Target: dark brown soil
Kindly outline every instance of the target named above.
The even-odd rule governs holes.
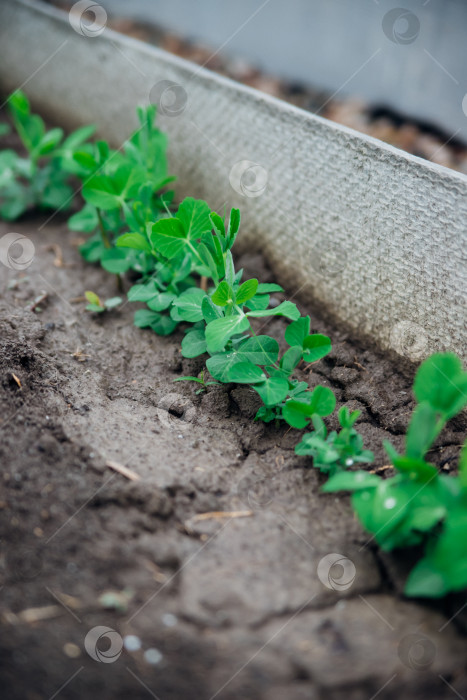
[[[1,312],[0,401],[1,438],[0,683],[4,700],[157,698],[182,700],[247,699],[273,700],[403,698],[452,698],[467,693],[461,596],[434,605],[403,598],[403,579],[416,554],[381,554],[353,517],[347,497],[320,494],[323,477],[293,451],[299,432],[251,422],[258,402],[250,388],[215,387],[198,396],[193,385],[172,382],[178,375],[199,372],[203,360],[184,360],[179,351],[181,333],[165,339],[132,326],[133,304],[98,317],[84,312],[83,291],[91,288],[104,298],[115,295],[115,279],[100,269],[83,263],[64,221],[45,223],[45,217],[0,227],[0,237],[13,230],[32,239],[36,253],[32,264],[23,273],[0,265]],[[376,452],[376,467],[386,464],[380,442],[388,437],[400,448],[412,405],[411,377],[386,357],[364,348],[313,314],[313,329],[327,331],[334,341],[333,353],[304,378],[333,387],[340,401],[363,411],[359,426],[368,447]],[[355,563],[355,582],[341,593],[325,587],[316,574],[321,557],[336,552]],[[85,635],[99,625],[115,630],[117,652],[124,636],[127,648],[110,663],[99,662],[84,650]],[[444,436],[431,457],[443,470],[453,469],[466,426],[460,420]],[[105,465],[111,459],[137,472],[141,480],[131,482]],[[241,261],[267,282],[269,273],[259,257]],[[35,312],[24,308],[43,292],[48,296]],[[142,648],[131,652],[131,636],[137,637]],[[105,653],[110,641],[102,638],[96,648]],[[281,320],[269,324],[269,332],[281,331]],[[231,515],[198,517],[220,511]]]

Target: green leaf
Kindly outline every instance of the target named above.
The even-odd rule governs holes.
[[[256,317],[258,318],[270,316],[284,316],[290,319],[295,320],[301,315],[295,304],[289,301],[284,301],[276,307],[271,309],[255,311],[250,311],[245,314],[249,317]]]
[[[228,249],[231,249],[234,243],[239,230],[240,224],[240,210],[233,208],[230,213],[229,227],[228,234]]]
[[[260,310],[264,310],[268,308],[270,302],[270,298],[268,294],[257,294],[247,301],[245,305],[249,310],[253,311]]]
[[[201,308],[202,310],[203,318],[206,323],[210,323],[212,321],[222,317],[222,311],[216,307],[208,296],[205,296],[202,302]]]
[[[266,379],[261,383],[254,384],[252,388],[259,394],[265,405],[267,407],[273,406],[282,402],[286,398],[289,388],[288,382],[285,378],[278,376],[274,376]]]
[[[223,239],[225,239],[225,227],[223,219],[215,212],[211,212],[210,216],[212,224],[217,234]]]
[[[232,289],[226,281],[222,281],[212,295],[211,300],[215,305],[223,307],[230,303],[234,303],[234,294]]]
[[[80,145],[86,141],[93,135],[95,131],[95,127],[92,125],[88,125],[79,128],[71,133],[65,140],[62,146],[62,150],[73,150],[79,145]]]
[[[302,358],[302,347],[290,347],[286,352],[281,359],[280,366],[284,371],[287,375],[287,376],[291,374]]]
[[[78,232],[91,233],[97,228],[99,223],[96,208],[89,204],[85,204],[83,208],[78,212],[70,217],[68,220],[68,226],[70,230]]]
[[[248,319],[242,315],[238,315],[229,317],[216,319],[208,324],[206,328],[206,336],[208,351],[211,353],[221,352],[231,337],[236,334],[242,333],[248,330],[250,326]]]
[[[244,361],[248,361],[256,365],[270,365],[277,362],[279,350],[279,345],[276,340],[266,335],[259,335],[246,339],[237,349],[238,356]]]
[[[174,379],[173,381],[175,382],[184,381],[193,381],[199,383],[203,385],[205,384],[203,379],[198,378],[200,377],[188,376],[182,376],[184,377],[179,377]]]
[[[186,334],[182,341],[181,348],[182,346],[182,355],[187,358],[192,358],[200,356],[206,352],[207,348],[204,329],[195,329]]]
[[[260,283],[258,286],[256,294],[270,294],[276,292],[284,292],[283,288],[279,285],[274,283]]]
[[[205,201],[188,197],[183,200],[178,209],[177,214],[177,219],[181,222],[183,229],[186,238],[191,240],[199,238],[204,234],[212,231],[211,211],[208,205]]]
[[[404,456],[398,456],[393,461],[394,466],[397,470],[406,475],[409,479],[419,481],[423,483],[429,483],[438,476],[438,470],[432,465],[419,458]]]
[[[232,367],[242,361],[239,357],[238,353],[234,351],[228,351],[226,352],[218,353],[209,358],[206,363],[206,366],[212,376],[216,379],[227,384],[230,381],[229,376]]]
[[[304,350],[303,355],[303,359],[307,362],[314,362],[322,358],[331,351],[331,341],[327,336],[320,334],[316,334],[312,335],[308,335],[304,340],[303,345]]]
[[[332,390],[327,387],[317,386],[310,395],[307,401],[300,400],[291,400],[287,401],[283,409],[283,418],[292,426],[300,429],[305,427],[309,418],[314,414],[322,416],[326,416],[333,412],[336,404],[336,399]]]
[[[285,332],[285,341],[291,346],[298,346],[303,347],[304,340],[309,335],[310,327],[310,316],[305,317],[301,317],[292,323],[289,324]]]
[[[121,304],[123,302],[122,301],[121,297],[116,296],[105,300],[104,304],[107,309],[110,309],[115,307]]]
[[[182,223],[175,217],[160,220],[153,224],[148,224],[148,235],[155,250],[167,258],[171,259],[181,254],[186,246],[186,238]]]
[[[118,237],[115,243],[117,247],[125,247],[146,252],[147,253],[151,253],[152,249],[148,242],[147,238],[141,234],[136,232],[134,233],[127,233],[122,235]]]
[[[91,291],[85,291],[85,296],[89,303],[103,308],[103,305],[98,295],[95,293]]]
[[[260,368],[249,362],[240,362],[233,366],[229,374],[229,379],[231,382],[253,384],[260,382],[264,382],[266,376]]]
[[[195,286],[184,291],[179,297],[174,299],[173,305],[177,310],[179,319],[194,323],[203,320],[202,304],[203,300],[206,296],[206,292]]]
[[[109,272],[116,274],[120,274],[129,270],[132,265],[132,261],[128,257],[127,253],[121,249],[111,248],[105,250],[101,257],[101,264],[103,268]]]
[[[460,454],[459,463],[459,467],[458,465],[459,470],[460,482],[462,489],[467,490],[467,440],[463,446]]]
[[[112,180],[108,177],[104,175],[96,174],[91,177],[83,188],[82,193],[83,198],[90,204],[105,211],[120,208],[121,202],[118,194],[115,190]]]
[[[446,420],[450,419],[467,405],[467,373],[463,371],[460,359],[452,353],[439,353],[433,355],[422,363],[417,372],[414,384],[414,393],[419,403],[427,401],[433,409],[440,412]]]
[[[406,456],[418,459],[422,459],[436,438],[443,426],[438,420],[438,412],[427,402],[423,402],[418,405],[413,413],[408,429],[406,439]]]
[[[42,156],[48,154],[55,149],[63,138],[63,129],[59,128],[54,128],[49,131],[45,134],[36,148],[36,152]]]
[[[331,477],[321,490],[327,493],[339,491],[357,491],[370,488],[374,488],[378,486],[382,478],[364,471],[355,471],[351,472],[347,471],[341,471]]]
[[[134,321],[135,326],[142,328],[150,327],[153,330],[159,335],[168,335],[173,332],[177,325],[178,324],[168,316],[164,316],[159,313],[145,309],[142,309],[135,312]]]
[[[405,590],[406,595],[421,597],[439,597],[451,591],[458,591],[467,587],[467,517],[465,509],[461,507],[451,511],[442,531],[438,538],[433,542],[429,544],[426,555],[413,569],[408,579]]]
[[[255,296],[258,286],[258,279],[251,279],[246,281],[241,285],[236,294],[236,302],[238,305],[242,305],[250,299]]]
[[[204,243],[198,243],[197,250],[199,255],[204,264],[207,268],[212,279],[218,281],[218,276],[217,265],[211,252],[208,248]]]
[[[85,260],[92,263],[97,262],[101,259],[102,256],[107,250],[104,245],[101,237],[98,232],[82,245],[79,248],[80,253]]]

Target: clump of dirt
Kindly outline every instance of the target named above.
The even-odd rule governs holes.
[[[1,268],[0,346],[0,459],[2,466],[0,504],[1,557],[0,562],[0,675],[5,698],[27,700],[42,698],[162,698],[298,700],[309,698],[423,697],[448,698],[466,692],[465,644],[460,625],[462,602],[455,596],[435,605],[405,600],[400,590],[413,553],[382,555],[354,518],[347,497],[320,494],[323,477],[293,451],[300,432],[252,422],[259,400],[249,387],[219,386],[199,396],[190,384],[172,384],[175,377],[200,371],[202,360],[185,360],[179,352],[181,333],[165,339],[131,325],[135,304],[98,316],[84,312],[83,290],[92,289],[105,298],[115,294],[113,276],[82,262],[64,222],[30,218],[13,228],[33,241],[37,253],[27,271]],[[341,403],[362,410],[359,428],[379,467],[386,462],[380,445],[385,437],[400,449],[412,407],[411,374],[373,349],[363,348],[343,331],[312,314],[313,330],[329,334],[335,343],[330,356],[299,376],[313,386],[319,383],[332,387]],[[439,440],[431,457],[444,471],[453,470],[466,427],[461,419]],[[351,577],[340,591],[318,574],[318,563],[337,552]],[[267,282],[271,277],[263,260],[245,258],[239,262]],[[130,468],[133,481],[109,467],[109,463]],[[270,321],[267,332],[283,334],[282,320]],[[26,309],[43,291],[46,296],[35,311]],[[52,245],[60,246],[62,263],[58,263]],[[1,223],[0,237],[11,228]]]

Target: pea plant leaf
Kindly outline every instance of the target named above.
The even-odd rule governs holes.
[[[221,351],[233,335],[245,332],[251,327],[248,318],[244,315],[236,315],[231,317],[220,318],[210,322],[206,328],[206,337],[208,352],[213,353]]]
[[[270,309],[254,311],[250,311],[245,314],[249,317],[254,317],[259,318],[273,316],[284,316],[287,318],[294,320],[299,319],[300,313],[296,305],[292,302],[288,301],[284,301],[276,307]]]

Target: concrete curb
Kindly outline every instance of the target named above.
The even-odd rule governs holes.
[[[205,197],[213,208],[240,206],[243,216],[242,245],[263,251],[290,293],[319,304],[358,333],[372,337],[383,347],[417,362],[436,350],[452,350],[467,360],[467,177],[427,162],[226,79],[165,52],[99,27],[92,35],[77,19],[73,30],[67,15],[33,0],[16,0],[0,6],[1,45],[3,50],[0,89],[5,93],[22,86],[36,107],[56,121],[69,126],[92,122],[117,146],[135,125],[134,106],[151,100],[159,103],[159,126],[169,134],[171,168],[178,176],[177,194]]]

